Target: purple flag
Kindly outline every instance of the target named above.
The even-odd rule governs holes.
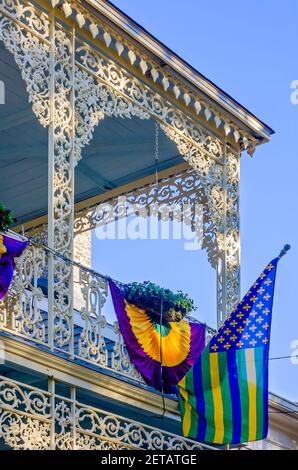
[[[15,266],[14,259],[20,256],[26,247],[28,243],[27,241],[22,241],[12,237],[0,233],[0,299],[2,299],[7,293],[11,283]]]
[[[188,322],[184,320],[177,322],[164,322],[162,326],[148,315],[145,310],[139,308],[127,302],[122,291],[113,281],[109,280],[110,289],[116,314],[118,319],[120,329],[131,361],[147,384],[166,393],[174,393],[176,386],[197,360],[205,346],[205,335],[206,325]]]

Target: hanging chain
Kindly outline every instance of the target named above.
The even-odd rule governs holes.
[[[163,347],[162,343],[163,335],[162,337],[163,317],[163,300],[161,297],[160,310],[160,332],[159,330],[160,336],[160,367],[161,389],[161,394],[162,398],[163,410],[162,415],[159,417],[163,418],[166,412],[165,398],[164,394],[163,371]],[[158,192],[159,180],[158,176],[159,154],[159,124],[155,120],[155,173],[156,185],[156,189]]]
[[[158,174],[159,156],[159,125],[156,121],[155,124],[155,170],[156,186],[158,190]]]

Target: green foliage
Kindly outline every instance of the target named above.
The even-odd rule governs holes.
[[[148,281],[143,283],[138,283],[136,282],[128,284],[124,287],[126,300],[140,308],[145,309],[150,315],[160,315],[161,305],[161,301],[163,306],[163,314],[165,319],[169,321],[179,321],[188,313],[196,309],[192,299],[181,291],[175,293],[168,289],[163,288],[154,283]]]
[[[0,203],[0,231],[5,232],[9,229],[12,224],[16,221],[13,214],[10,210],[6,209],[3,203]]]

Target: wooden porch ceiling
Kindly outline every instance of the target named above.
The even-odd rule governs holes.
[[[47,199],[48,165],[47,161],[48,147],[48,139],[47,130],[41,126],[32,111],[31,106],[28,102],[28,96],[24,82],[11,54],[5,50],[4,46],[0,42],[0,79],[5,83],[5,104],[0,106],[0,200],[13,210],[18,219],[18,223],[22,223],[47,213]],[[155,129],[153,120],[107,118],[100,122],[91,144],[83,150],[82,158],[76,169],[75,201],[80,201],[154,173],[155,147]],[[160,137],[160,159],[159,170],[163,170],[182,162],[182,158],[178,153],[175,145],[161,132]]]

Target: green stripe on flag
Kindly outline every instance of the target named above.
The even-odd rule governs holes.
[[[185,400],[182,395],[180,388],[180,386],[178,386],[179,393],[178,393],[179,409],[180,407],[181,418],[182,424],[185,414]],[[189,371],[188,373],[190,373]]]
[[[190,371],[191,372],[186,375],[186,388],[188,391],[188,401],[191,406],[191,424],[190,428],[189,437],[196,439],[198,430],[198,414],[196,410],[196,399],[194,383],[193,370],[192,368]]]
[[[223,441],[228,442],[232,441],[233,431],[233,422],[232,407],[230,387],[228,370],[227,357],[227,352],[222,352],[218,353],[219,369],[221,386],[221,390],[223,406],[224,428],[224,437]]]
[[[255,360],[256,375],[257,383],[257,402],[256,406],[257,412],[257,428],[256,439],[263,439],[264,413],[264,369],[263,365],[264,351],[264,347],[259,347],[254,350]]]
[[[248,384],[247,379],[246,366],[245,349],[240,349],[236,351],[236,356],[238,376],[240,396],[241,408],[241,438],[240,442],[247,442],[249,434],[249,405]]]
[[[213,442],[215,433],[214,416],[214,404],[213,397],[211,380],[210,371],[210,353],[207,347],[202,354],[201,358],[202,370],[202,378],[204,394],[205,408],[205,412],[207,423],[205,441],[209,442]]]

